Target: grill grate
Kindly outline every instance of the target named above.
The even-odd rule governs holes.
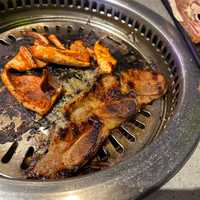
[[[126,55],[130,59],[134,61],[136,55],[141,55],[152,68],[156,68],[167,76],[169,80],[169,92],[164,98],[155,102],[144,109],[133,119],[113,131],[107,143],[99,152],[97,157],[80,173],[84,174],[93,171],[97,171],[111,166],[129,157],[130,152],[136,153],[142,149],[146,145],[151,142],[153,138],[157,136],[164,127],[172,115],[177,104],[180,91],[180,82],[175,60],[170,50],[158,33],[139,19],[126,15],[123,11],[113,7],[108,6],[101,1],[91,1],[87,0],[79,1],[71,0],[56,1],[34,0],[24,1],[0,1],[0,10],[2,13],[6,12],[19,11],[24,9],[37,8],[44,8],[42,12],[46,13],[44,18],[38,17],[34,12],[35,10],[30,11],[34,19],[23,20],[19,27],[17,21],[8,25],[4,24],[0,28],[0,50],[5,48],[14,47],[20,41],[22,31],[27,30],[31,30],[37,32],[41,32],[61,34],[67,35],[72,38],[79,33],[79,37],[82,35],[88,35],[94,32],[109,45],[115,43],[115,47],[119,46],[122,55]],[[0,145],[0,159],[1,157],[0,170],[2,175],[11,178],[24,178],[24,171],[29,165],[31,157],[35,151],[43,152],[47,149],[38,147],[39,144],[46,144],[49,132],[44,129],[40,129],[41,135],[37,134],[30,137],[30,133],[28,132],[17,138],[13,142],[9,142]],[[45,8],[50,8],[57,7],[62,14],[62,7],[70,11],[60,16],[52,17],[52,12]],[[94,20],[88,13],[93,12]],[[134,65],[143,65],[143,62],[139,62]],[[105,17],[108,21],[105,23]]]

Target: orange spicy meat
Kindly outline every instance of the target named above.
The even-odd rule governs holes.
[[[95,44],[94,48],[94,52],[98,65],[99,69],[99,73],[111,73],[115,67],[117,63],[117,61],[110,53],[109,49],[107,48],[102,44],[98,41]]]
[[[4,84],[12,95],[25,107],[42,115],[46,114],[50,109],[57,99],[61,92],[61,86],[48,74],[48,70],[46,69],[43,70],[43,76],[29,75],[17,75],[11,72],[12,68],[18,71],[24,71],[32,69],[38,68],[31,56],[30,52],[25,47],[21,47],[17,55],[9,62],[5,66],[1,75],[2,80]]]
[[[58,64],[69,66],[79,67],[81,68],[90,66],[90,62],[86,61],[82,61],[80,58],[79,60],[80,54],[77,58],[77,54],[76,52],[74,57],[74,53],[69,51],[70,50],[60,50],[56,48],[51,46],[35,45],[30,47],[31,53],[32,54],[34,58],[36,58],[45,62],[49,62],[53,63]],[[79,54],[81,53],[77,53]]]
[[[56,143],[52,139],[48,151],[48,153],[44,155],[28,173],[28,177],[39,177],[56,178],[59,171],[66,170],[69,172],[78,170],[86,163],[94,157],[101,146],[102,146],[109,135],[111,130],[117,127],[131,116],[135,115],[140,108],[145,104],[149,103],[165,94],[167,87],[165,79],[161,74],[145,70],[136,70],[130,69],[130,70],[123,72],[120,77],[121,81],[118,81],[116,77],[111,75],[103,76],[91,91],[78,98],[65,107],[65,111],[69,117],[70,122],[65,130],[58,132],[52,131],[52,135],[57,138]],[[145,87],[149,87],[148,83],[153,87],[149,92]],[[136,78],[135,82],[131,81]]]

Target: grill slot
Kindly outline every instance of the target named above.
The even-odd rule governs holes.
[[[6,41],[2,40],[0,40],[0,45],[8,46],[9,45]]]
[[[3,164],[4,163],[5,164],[9,162],[12,158],[18,146],[18,143],[16,142],[14,142],[10,147],[8,151],[6,153],[1,160]]]
[[[119,129],[120,133],[124,135],[129,141],[134,142],[136,141],[136,136],[131,132],[124,126],[121,126]]]
[[[134,122],[135,126],[136,126],[141,129],[145,129],[145,125],[141,122],[137,120]]]
[[[5,4],[2,2],[0,2],[0,11],[5,11]]]
[[[111,135],[110,134],[109,139],[111,143],[118,153],[123,153],[124,151],[123,145],[120,144],[118,140],[117,140],[115,136]]]
[[[151,115],[149,111],[148,113],[148,111],[143,109],[143,110],[140,111],[141,114],[146,117],[150,117]]]
[[[16,42],[16,38],[12,35],[8,35],[8,39],[12,42]]]
[[[107,150],[103,147],[104,148],[100,149],[99,153],[98,151],[98,156],[99,160],[104,162],[108,160],[109,159],[109,155],[107,154],[109,154]]]

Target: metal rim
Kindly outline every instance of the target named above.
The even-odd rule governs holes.
[[[162,34],[168,42],[170,46],[177,55],[177,61],[181,67],[180,69],[183,77],[183,90],[179,105],[173,118],[160,137],[142,151],[132,158],[110,169],[84,177],[60,181],[45,182],[31,181],[21,181],[2,179],[0,180],[1,190],[1,194],[11,195],[17,192],[19,194],[25,191],[27,192],[23,194],[23,198],[28,198],[32,195],[31,199],[44,197],[50,199],[52,194],[54,198],[71,196],[79,198],[100,199],[106,198],[115,199],[127,199],[131,197],[137,197],[148,190],[158,186],[162,183],[167,180],[179,169],[190,154],[191,150],[195,147],[199,139],[199,125],[198,121],[200,110],[198,106],[200,102],[200,95],[197,89],[199,83],[198,78],[199,74],[199,70],[194,63],[183,41],[171,25],[139,4],[112,0],[108,2],[122,7],[142,17],[151,24],[158,30],[162,29]],[[162,26],[165,22],[167,29],[163,30]],[[183,51],[179,53],[181,48]],[[175,37],[177,40],[173,41]]]

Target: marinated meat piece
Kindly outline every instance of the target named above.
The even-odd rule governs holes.
[[[48,149],[48,153],[42,157],[42,159],[37,162],[36,166],[34,166],[34,169],[28,172],[28,176],[30,177],[37,176],[35,175],[40,176],[51,178],[55,178],[55,172],[63,170],[65,167],[63,161],[63,153],[68,150],[71,145],[73,144],[75,137],[73,132],[73,128],[69,129],[71,130],[63,129],[56,130],[59,132],[54,133],[53,131],[51,135],[50,136],[50,141],[51,141]],[[62,135],[64,131],[64,138]],[[67,131],[67,135],[66,133]]]
[[[7,63],[4,68],[7,70],[12,68],[13,69],[17,70],[18,71],[26,71],[32,69],[38,68],[38,67],[35,63],[31,54],[26,47],[20,47],[19,51],[16,56]]]
[[[200,41],[200,20],[199,16],[200,12],[200,1],[198,0],[170,0],[171,7],[176,18],[183,26],[186,30],[192,39],[193,42],[195,43],[199,43]]]
[[[48,71],[45,69],[42,77],[34,75],[18,75],[14,74],[9,70],[14,69],[18,71],[24,71],[39,68],[35,63],[30,53],[27,48],[21,47],[18,54],[9,62],[5,66],[1,75],[2,80],[4,84],[12,95],[25,107],[38,113],[42,115],[46,114],[50,109],[60,94],[61,92],[61,88],[52,77],[48,75]]]
[[[45,62],[49,62],[57,64],[65,65],[70,66],[74,66],[82,68],[85,67],[89,67],[91,62],[83,61],[80,59],[79,60],[80,54],[79,52],[78,54],[78,58],[76,51],[75,53],[71,52],[68,50],[60,50],[54,47],[48,46],[39,45],[35,45],[31,47],[30,48],[31,52],[33,57],[36,58]]]
[[[36,32],[27,31],[22,33],[24,34],[22,35],[34,38],[37,44],[45,45],[49,45],[49,42],[47,38],[41,34]]]
[[[56,35],[52,34],[48,36],[49,41],[51,41],[56,47],[60,49],[65,50],[65,49],[64,45],[60,42]]]
[[[66,49],[61,52],[68,56],[75,58],[78,60],[89,63],[90,61],[90,55],[88,50],[84,45],[83,41],[79,40],[77,40],[70,44],[70,49]]]
[[[37,45],[39,44],[44,45],[49,45],[49,42],[46,37],[41,34],[36,32],[27,31],[22,33],[24,34],[22,35],[26,36],[31,37],[35,39],[34,44]],[[41,68],[46,67],[47,63],[35,58],[34,59],[34,60],[37,66],[37,68]]]
[[[58,85],[52,78],[48,77],[48,71],[44,69],[44,73],[42,77],[34,75],[14,75],[5,70],[4,70],[2,74],[2,80],[9,91],[22,105],[28,109],[29,109],[36,112],[41,115],[45,115],[51,108],[60,94],[61,92],[61,86]]]
[[[84,41],[78,40],[74,41],[70,46],[70,50],[66,50],[66,55],[70,55],[71,54],[72,56],[76,56],[77,59],[87,62],[90,62],[90,55],[88,50],[85,46],[83,42]]]
[[[63,134],[53,132],[54,137],[59,138],[56,143],[52,140],[49,148],[48,153],[44,155],[28,173],[28,177],[39,177],[56,178],[59,171],[66,170],[69,172],[73,172],[77,170],[94,157],[98,150],[102,146],[109,135],[110,131],[118,126],[136,113],[145,102],[151,103],[150,102],[158,98],[166,92],[166,84],[161,82],[166,82],[163,76],[154,72],[144,70],[134,70],[133,69],[122,73],[120,83],[115,76],[109,75],[104,76],[93,88],[90,92],[86,93],[75,100],[65,107],[66,112],[70,122],[65,131],[64,130],[64,137],[58,136]],[[134,91],[142,98],[148,97],[148,101],[138,99]],[[148,84],[152,85],[153,89],[147,90]],[[72,138],[70,135],[75,135],[72,139],[68,140],[67,137]],[[134,78],[138,79],[133,83]],[[156,83],[161,86],[156,87]],[[60,143],[62,147],[58,147]],[[59,156],[56,152],[59,152]]]
[[[70,46],[70,49],[66,49],[64,46],[57,37],[56,35],[52,34],[48,36],[48,39],[44,36],[41,34],[33,32],[24,32],[25,37],[26,36],[32,37],[35,39],[34,44],[30,49],[31,52],[38,66],[45,66],[47,62],[51,62],[56,64],[60,64],[79,67],[89,67],[90,65],[90,55],[88,50],[84,45],[84,44],[81,40],[77,40],[73,42]],[[49,42],[50,41],[54,46],[55,44],[55,47],[51,46]]]
[[[70,109],[65,111],[69,113],[70,120],[70,124],[73,124],[73,126],[69,125],[65,132],[66,137],[72,133],[77,135],[75,140],[71,142],[66,141],[64,137],[57,141],[57,145],[64,142],[69,144],[65,144],[65,149],[61,148],[56,151],[62,152],[59,156],[59,160],[57,155],[55,159],[54,148],[54,141],[51,142],[50,147],[47,154],[39,161],[29,174],[29,176],[44,176],[50,178],[55,178],[57,173],[61,170],[73,171],[79,168],[95,155],[99,148],[104,142],[108,136],[110,130],[118,126],[129,117],[136,113],[136,102],[134,94],[132,91],[126,94],[122,94],[120,89],[120,85],[116,78],[112,76],[106,76],[100,80],[100,82],[96,85],[96,89],[92,91],[85,95],[83,99],[79,102],[71,104]]]
[[[99,73],[111,73],[115,67],[117,63],[117,61],[110,53],[109,49],[104,46],[103,46],[99,41],[95,43],[94,50],[95,55],[99,68]]]
[[[37,68],[43,68],[47,66],[47,63],[35,58],[34,59],[34,60],[37,66]]]
[[[128,91],[132,88],[134,88],[136,94],[136,98],[139,106],[145,105],[150,103],[154,100],[159,98],[165,94],[167,89],[167,84],[166,80],[163,75],[160,74],[154,71],[146,70],[130,69],[125,72],[121,72],[121,79],[120,79],[123,90],[124,91]]]

